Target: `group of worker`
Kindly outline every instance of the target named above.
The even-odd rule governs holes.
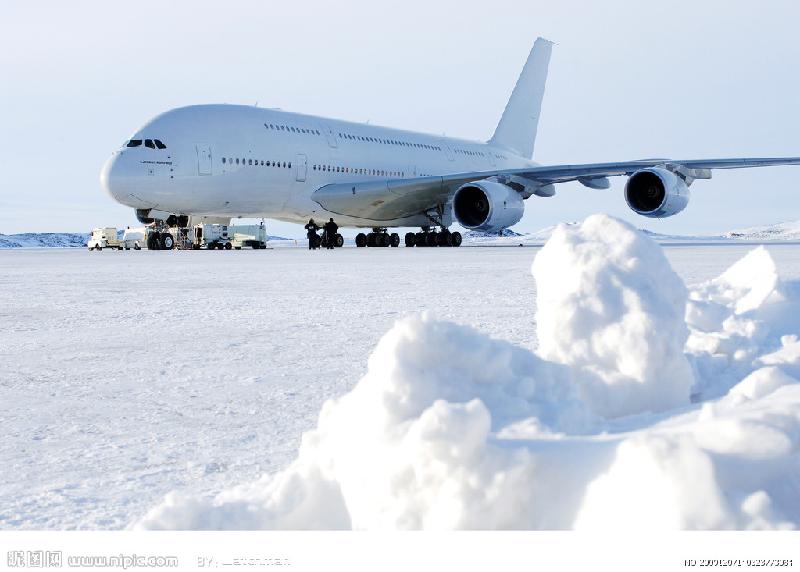
[[[323,225],[323,234],[321,242],[317,233],[320,229],[312,217],[305,226],[309,243],[309,249],[314,250],[318,248],[324,243],[327,249],[334,249],[338,230],[338,226],[331,217],[328,222]]]

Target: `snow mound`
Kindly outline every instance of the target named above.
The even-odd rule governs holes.
[[[596,412],[607,418],[649,411],[659,411],[687,404],[693,380],[691,368],[683,353],[688,331],[684,318],[687,292],[683,282],[672,269],[659,246],[627,223],[603,215],[594,215],[579,226],[560,226],[534,260],[533,273],[537,286],[537,308],[536,321],[540,355],[546,359],[570,366],[577,375],[583,399]]]
[[[721,396],[752,371],[755,365],[783,365],[784,369],[796,367],[800,353],[795,335],[800,331],[800,283],[781,281],[769,252],[763,246],[754,249],[719,277],[693,287],[690,292],[686,318],[691,331],[686,350],[699,375],[694,388],[695,400]],[[780,350],[779,354],[771,356],[766,355]]]
[[[204,499],[172,493],[133,526],[147,529],[789,529],[800,525],[800,371],[800,350],[798,314],[786,316],[786,308],[800,300],[800,290],[780,282],[766,250],[756,250],[717,279],[687,290],[671,269],[658,246],[631,226],[606,216],[592,216],[581,225],[558,228],[536,259],[538,354],[427,315],[403,318],[378,342],[365,374],[352,391],[323,405],[317,427],[303,436],[297,459],[280,472]],[[713,368],[733,370],[727,352],[746,347],[747,358],[737,356],[735,383]],[[719,397],[692,405],[689,398],[692,387]],[[725,328],[738,320],[752,320],[760,325]]]

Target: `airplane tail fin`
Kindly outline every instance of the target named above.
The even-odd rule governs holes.
[[[488,143],[507,148],[526,158],[532,157],[533,152],[552,48],[553,43],[540,37],[535,42],[494,133]]]

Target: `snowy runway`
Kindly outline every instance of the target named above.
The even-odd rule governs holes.
[[[0,528],[124,528],[140,518],[172,490],[205,496],[283,469],[296,457],[301,434],[314,427],[323,402],[351,390],[366,370],[366,363],[378,340],[403,316],[426,310],[435,318],[471,326],[481,332],[534,350],[535,346],[535,285],[529,270],[538,248],[495,248],[358,250],[350,248],[333,252],[284,249],[255,252],[89,252],[69,250],[0,251],[0,408],[4,437],[0,443]],[[666,247],[666,254],[677,273],[689,284],[716,277],[753,247],[736,245]],[[783,278],[800,278],[800,247],[775,245],[769,249]]]

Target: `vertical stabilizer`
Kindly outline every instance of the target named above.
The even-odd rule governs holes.
[[[540,37],[535,42],[495,131],[488,143],[507,148],[526,158],[532,157],[533,152],[552,48],[553,43]]]

